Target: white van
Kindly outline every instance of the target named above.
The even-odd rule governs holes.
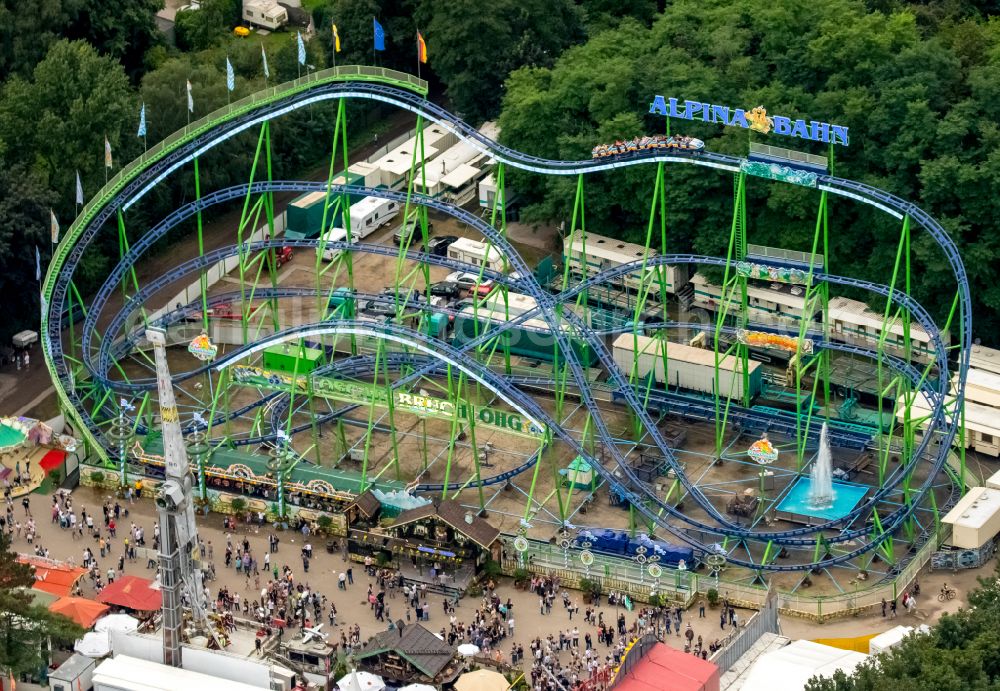
[[[504,267],[503,256],[497,248],[484,242],[478,242],[468,238],[460,238],[448,246],[447,258],[478,266],[485,264],[487,268],[496,271],[503,271]]]
[[[341,254],[343,250],[332,247],[327,247],[325,243],[342,242],[346,241],[347,233],[344,228],[335,227],[326,233],[322,249],[322,260],[328,262],[332,262]],[[352,242],[360,242],[360,236],[356,231],[352,230]],[[321,249],[318,245],[316,251],[318,255]]]
[[[358,233],[360,238],[365,238],[379,228],[387,224],[399,214],[400,208],[398,202],[374,197],[367,197],[350,206],[350,223],[352,231]]]

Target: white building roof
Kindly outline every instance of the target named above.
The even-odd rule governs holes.
[[[802,691],[811,677],[819,675],[831,677],[838,668],[848,674],[869,656],[857,652],[843,650],[805,640],[798,640],[779,650],[762,655],[753,666],[742,685],[742,691]]]
[[[645,256],[652,258],[656,256],[657,252],[651,248],[647,254],[646,246],[590,233],[578,232],[564,238],[564,249],[571,247],[573,254],[578,254],[585,249],[588,258],[600,259],[620,264],[624,264],[640,260]]]
[[[840,296],[835,296],[828,301],[828,313],[830,321],[839,320],[857,325],[862,325],[878,333],[883,329],[884,316],[868,308],[865,303]],[[910,329],[910,335],[912,339],[924,342],[929,342],[929,337],[922,327],[918,324],[911,322]],[[896,335],[903,335],[903,323],[901,317],[893,319],[890,315],[889,332]],[[943,340],[946,344],[948,340],[946,335]]]
[[[123,655],[119,655],[103,662],[95,669],[93,680],[95,687],[101,686],[138,691],[176,691],[181,688],[190,691],[262,691],[260,687],[161,664]]]
[[[1000,416],[996,409],[966,400],[965,405],[965,426],[967,430],[994,436],[1000,436]],[[930,414],[930,407],[923,393],[916,393],[911,409],[911,419],[915,417],[923,417]],[[901,396],[897,403],[896,418],[901,421],[905,418],[904,400]],[[948,396],[946,400],[947,404],[954,404],[954,396]],[[927,421],[921,421],[921,427],[927,427]]]
[[[715,367],[715,354],[712,350],[694,347],[674,342],[667,341],[667,360],[675,360],[708,367]],[[613,348],[631,352],[635,347],[640,355],[651,354],[658,358],[662,356],[661,344],[665,342],[660,339],[629,333],[621,333],[613,343]],[[719,359],[719,369],[723,371],[741,371],[740,360],[732,354]],[[752,373],[763,365],[759,361],[749,360],[749,372]]]
[[[1000,350],[993,349],[980,345],[972,345],[969,361],[972,368],[990,371],[996,373],[1000,373]]]
[[[942,520],[942,523],[978,530],[986,525],[1000,510],[1000,490],[986,487],[972,487],[968,491]]]

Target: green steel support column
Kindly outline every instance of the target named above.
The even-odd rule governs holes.
[[[392,462],[395,468],[395,479],[400,480],[399,453],[398,440],[397,436],[394,409],[394,400],[392,382],[390,381],[386,358],[383,358],[382,369],[382,373],[383,385],[385,389],[390,433],[390,441],[392,452]],[[375,372],[376,384],[379,374],[377,369]]]
[[[666,232],[665,225],[665,216],[664,163],[660,162],[657,166],[645,240],[645,249],[639,271],[639,287],[632,319],[634,325],[639,324],[652,287],[648,281],[647,263],[653,251],[653,230],[659,208],[661,221],[660,238],[661,246],[665,241]],[[638,376],[638,366],[640,353],[638,328],[632,327],[633,343],[633,362],[630,374],[630,385],[635,387]],[[668,359],[666,342],[662,331],[655,335],[660,341],[658,345],[661,351],[660,356],[664,365],[664,372],[668,371],[667,367]],[[639,417],[632,415],[633,431],[637,439],[642,435],[642,426]],[[656,294],[662,300],[664,287],[661,280],[660,288]],[[663,271],[656,271],[657,279],[662,279]],[[665,312],[666,304],[662,303]]]
[[[207,272],[204,268],[200,270],[200,286],[202,310],[202,324],[203,330],[207,333],[209,328],[208,323],[208,316],[207,293],[208,289],[207,276]],[[204,243],[202,210],[199,208],[196,214],[198,245],[199,258],[204,257],[205,250]],[[200,172],[199,158],[196,156],[193,160],[194,181],[195,189],[195,202],[200,201],[201,197]]]
[[[346,437],[346,431],[342,418],[338,417],[336,425],[336,432],[340,447],[340,452],[337,456],[337,461],[334,466],[339,465],[339,459],[347,454],[349,448]]]
[[[729,353],[720,353],[720,334],[725,323],[733,300],[734,283],[740,288],[741,300],[741,307],[739,316],[740,326],[745,326],[747,314],[746,278],[741,278],[734,268],[735,261],[742,261],[746,254],[746,228],[745,207],[746,175],[741,171],[734,180],[734,208],[719,307],[713,339],[713,347],[715,362],[714,370],[715,434],[715,456],[721,459],[729,408],[732,400],[732,387],[726,394],[725,405],[721,401],[722,394],[719,373],[719,363]],[[746,356],[746,347],[737,343],[735,347],[737,356]],[[744,377],[748,374],[746,363],[743,367]],[[734,278],[730,278],[731,274],[736,274]]]
[[[480,513],[485,512],[485,501],[484,492],[481,483],[481,466],[479,458],[479,449],[476,437],[476,417],[471,399],[470,392],[466,388],[466,400],[470,401],[467,410],[468,428],[469,438],[471,446],[471,452],[477,485]],[[464,383],[468,388],[468,379],[464,379]]]
[[[275,236],[273,192],[269,190],[263,194],[263,200],[268,229],[267,237],[272,240]],[[265,120],[264,125],[266,169],[268,183],[273,182],[272,169],[272,158],[270,128],[269,121]],[[276,250],[272,247],[267,251],[268,265],[268,270],[273,290],[278,287],[277,265]],[[279,301],[275,296],[269,299],[273,328],[276,332],[281,330],[281,323],[279,311]]]
[[[798,338],[799,349],[792,360],[795,364],[796,419],[796,449],[797,469],[801,470],[805,462],[805,456],[819,384],[824,377],[823,356],[829,352],[823,348],[809,363],[805,363],[805,354],[801,349],[801,345],[808,336],[808,329],[813,324],[812,316],[815,311],[819,311],[822,319],[824,336],[828,334],[827,314],[828,310],[828,295],[827,284],[824,280],[817,285],[813,283],[815,261],[822,244],[824,268],[826,270],[828,244],[827,223],[828,192],[822,191],[809,260],[809,267],[806,277],[802,316],[799,323]],[[803,393],[802,386],[803,378],[811,368],[814,372],[813,385],[808,399],[810,403],[808,411],[802,412]],[[827,375],[824,389],[825,395],[825,404],[829,403],[829,383]],[[824,419],[829,420],[829,412],[824,405]]]
[[[256,178],[256,172],[260,159],[261,151],[263,147],[267,122],[265,122],[260,131],[250,174],[250,178],[247,188],[237,234],[239,253],[238,257],[241,300],[241,321],[242,335],[244,342],[248,342],[248,327],[249,305],[247,299],[245,273],[249,261],[248,252],[243,237],[245,227],[249,219],[248,214],[250,210],[251,187]]]
[[[364,493],[368,487],[367,482],[368,461],[374,424],[374,419],[376,406],[370,404],[367,428],[365,436],[361,475],[358,493],[360,494]],[[377,373],[381,362],[384,356],[384,340],[379,339],[377,343],[373,371]]]
[[[462,405],[456,405],[453,418],[443,483],[441,499],[446,499],[449,486],[451,467],[454,459],[456,443],[462,432],[460,422]],[[452,394],[454,384],[452,370],[450,363],[447,367],[447,376],[449,396],[453,400],[457,399],[463,388],[463,384],[466,376],[465,372],[460,370],[458,379],[456,392]],[[467,419],[473,417],[470,410],[466,412]],[[472,405],[471,401],[466,404],[467,408]]]
[[[498,163],[495,177],[496,193],[491,213],[490,224],[499,230],[501,237],[507,237],[504,163]],[[510,351],[510,331],[502,335],[501,340],[504,356],[504,370],[507,375],[512,374]],[[503,283],[501,290],[504,306],[505,318],[509,321],[511,317],[509,310],[509,288]],[[506,256],[504,256],[504,272],[508,274],[509,268]],[[498,215],[501,223],[497,225]]]

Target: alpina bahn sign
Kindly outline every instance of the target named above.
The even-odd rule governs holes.
[[[739,127],[756,131],[766,134],[772,131],[776,134],[804,139],[812,141],[849,146],[849,127],[822,122],[801,120],[775,115],[768,115],[763,106],[758,106],[748,111],[738,108],[733,108],[688,100],[681,101],[656,95],[650,106],[650,113],[678,119],[701,121]]]

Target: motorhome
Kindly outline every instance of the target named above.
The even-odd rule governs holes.
[[[387,224],[399,214],[400,206],[396,201],[372,197],[366,197],[350,207],[350,225],[352,232],[356,232],[360,238],[365,238],[379,228]]]

